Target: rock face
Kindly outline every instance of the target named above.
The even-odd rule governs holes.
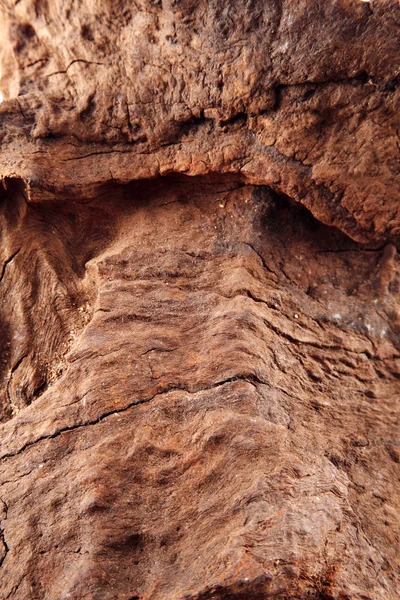
[[[1,62],[0,243],[0,599],[15,600],[397,600],[400,596],[400,458],[399,421],[400,378],[399,145],[399,4],[394,1],[256,1],[66,1],[18,0],[0,5]]]

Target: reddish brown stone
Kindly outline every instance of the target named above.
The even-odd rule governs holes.
[[[267,600],[396,600],[400,597],[399,436],[400,359],[398,137],[398,4],[393,1],[179,2],[53,2],[21,0],[1,3],[1,126],[0,261],[0,599],[5,600]]]

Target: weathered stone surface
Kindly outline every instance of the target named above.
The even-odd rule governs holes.
[[[8,324],[9,361],[4,370],[4,415],[11,417],[2,427],[1,497],[8,510],[3,526],[8,552],[1,567],[4,598],[175,598],[278,597],[394,598],[398,573],[398,414],[395,409],[399,391],[398,310],[399,265],[393,245],[374,251],[364,249],[271,194],[266,187],[248,187],[231,180],[166,179],[162,182],[115,188],[89,204],[65,203],[30,207],[18,192],[3,204],[13,251],[25,243],[4,269],[3,293],[13,294],[2,320]]]
[[[52,2],[2,2],[1,109],[0,278],[0,598],[14,600],[222,600],[235,599],[396,600],[400,595],[400,455],[399,432],[400,362],[398,136],[398,4],[392,1],[280,2]]]
[[[22,175],[29,183],[32,196],[50,188],[50,197],[60,190],[81,192],[111,178],[126,181],[173,172],[195,175],[226,171],[241,172],[248,182],[268,185],[307,206],[319,220],[336,225],[358,240],[400,235],[398,158],[400,45],[399,41],[400,5],[394,0],[365,1],[265,0],[200,2],[167,0],[162,2],[101,0],[94,2],[6,0],[2,3],[4,37],[2,90],[5,97],[2,133],[4,152],[0,166],[0,175]]]

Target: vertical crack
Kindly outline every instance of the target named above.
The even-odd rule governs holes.
[[[4,532],[3,521],[7,519],[8,513],[8,506],[6,502],[4,500],[0,498],[0,501],[3,505],[4,516],[0,521],[0,540],[2,543],[4,547],[4,552],[5,550],[4,556],[0,558],[0,567],[1,567],[9,551],[9,548],[5,538]]]

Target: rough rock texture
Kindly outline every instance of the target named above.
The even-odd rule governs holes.
[[[3,0],[0,4],[0,90],[6,100],[0,105],[0,337],[0,599],[11,600],[397,600],[400,596],[400,324],[399,63],[400,6],[396,1],[304,0],[119,1]]]
[[[100,183],[113,178],[124,181],[177,172],[193,175],[227,171],[241,172],[250,183],[265,184],[303,203],[323,222],[341,227],[351,237],[361,239],[400,235],[398,157],[400,48],[400,6],[396,0],[332,0],[326,3],[318,0],[214,0],[203,2],[188,0],[87,0],[79,3],[72,0],[3,0],[3,95],[10,100],[4,104],[2,133],[4,152],[0,166],[3,175],[22,175],[28,183],[31,195],[87,193]]]

